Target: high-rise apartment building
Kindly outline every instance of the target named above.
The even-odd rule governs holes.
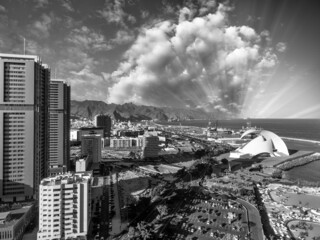
[[[99,114],[100,115],[96,115],[94,121],[95,119],[95,126],[104,129],[104,136],[102,137],[110,137],[111,128],[112,122],[111,117],[107,115]]]
[[[66,172],[69,168],[69,158],[70,146],[69,142],[70,122],[70,87],[65,81],[61,80],[51,80],[49,87],[49,125],[48,148],[49,174],[52,176],[61,173]]]
[[[65,174],[43,179],[40,185],[39,210],[39,230],[37,236],[37,240],[55,240],[78,239],[86,239],[89,224],[91,216],[91,175],[88,173],[78,173],[74,174],[66,173]]]
[[[39,184],[42,178],[46,177],[48,168],[47,163],[47,138],[48,120],[48,90],[50,75],[50,70],[47,65],[43,64],[38,56],[7,54],[0,54],[0,170],[0,201],[16,201],[28,199],[37,196]]]
[[[101,135],[83,135],[82,138],[81,147],[81,151],[82,155],[89,157],[87,158],[89,162],[98,163],[101,161],[101,148],[102,144]]]

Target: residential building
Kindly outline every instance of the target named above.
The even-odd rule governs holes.
[[[77,139],[78,141],[82,141],[82,136],[85,135],[100,135],[101,138],[105,137],[104,136],[104,128],[90,127],[82,127],[84,128],[80,128],[78,132],[78,136]]]
[[[119,130],[117,133],[117,135],[123,137],[121,136],[128,137],[137,137],[144,134],[144,130]]]
[[[70,132],[70,141],[77,141],[78,137],[78,135],[79,129],[71,129]]]
[[[50,176],[65,172],[69,169],[69,165],[70,159],[69,160],[70,150],[69,138],[70,130],[70,86],[63,80],[57,80],[55,79],[50,81],[49,92],[49,123],[48,150],[49,172]]]
[[[111,128],[112,122],[111,117],[107,115],[99,114],[100,115],[96,115],[94,121],[95,119],[95,126],[99,128],[103,128],[104,130],[104,136],[102,137],[110,137]]]
[[[91,174],[87,173],[78,173],[74,174],[66,173],[65,174],[43,179],[40,185],[39,212],[39,230],[37,236],[37,240],[61,240],[81,238],[82,239],[86,239],[91,215]]]
[[[76,161],[76,172],[85,172],[87,171],[88,163],[87,159],[88,157],[84,158],[83,158]]]
[[[145,135],[143,138],[142,155],[143,158],[151,158],[158,157],[159,155],[160,148],[159,145],[159,139],[157,136]]]
[[[46,177],[48,173],[48,167],[47,163],[48,155],[48,143],[47,139],[48,131],[48,93],[50,74],[50,70],[48,66],[42,63],[40,57],[29,55],[0,54],[0,159],[0,201],[19,201],[34,198],[38,195],[38,187],[42,178]]]
[[[87,158],[89,162],[90,163],[97,163],[101,162],[101,148],[102,144],[101,135],[84,135],[82,136],[81,149],[81,155],[89,157]]]
[[[110,147],[113,148],[126,148],[137,147],[141,148],[143,145],[143,137],[141,136],[142,137],[132,138],[123,137],[121,138],[110,138]]]

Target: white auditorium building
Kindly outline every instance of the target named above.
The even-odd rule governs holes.
[[[250,129],[243,133],[240,139],[244,139],[247,135],[248,136],[253,134],[257,136],[249,142],[243,145],[230,153],[229,158],[246,158],[255,156],[263,153],[267,153],[274,157],[278,157],[289,156],[289,152],[287,147],[283,140],[279,136],[274,133],[270,131],[262,130]]]

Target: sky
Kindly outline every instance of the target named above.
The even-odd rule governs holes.
[[[71,84],[72,100],[96,100],[120,104],[131,102],[142,105],[164,106],[183,108],[201,108],[219,117],[268,118],[320,118],[320,28],[316,25],[320,24],[320,2],[316,0],[234,0],[224,1],[202,0],[34,0],[0,0],[0,52],[24,54],[24,38],[26,42],[26,54],[39,55],[44,63],[50,64],[52,78],[65,79]]]

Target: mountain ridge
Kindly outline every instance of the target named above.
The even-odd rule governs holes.
[[[113,103],[109,104],[102,101],[91,100],[79,101],[75,100],[71,100],[71,116],[75,118],[85,118],[93,120],[94,116],[98,114],[105,114],[110,115],[112,119],[123,121],[131,120],[129,121],[152,120],[166,121],[169,120],[174,121],[179,120],[202,119],[208,119],[211,117],[211,113],[208,113],[201,109],[187,109],[164,107],[158,107],[142,105],[137,105],[133,103],[115,104]]]

